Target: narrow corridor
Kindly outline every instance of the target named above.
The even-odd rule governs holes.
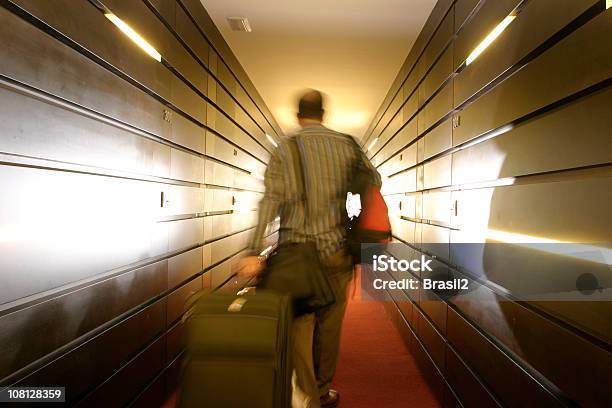
[[[612,398],[612,210],[612,149],[610,125],[612,106],[612,0],[99,0],[0,0],[0,369],[0,402],[31,407],[25,391],[52,391],[58,407],[174,408],[188,351],[189,301],[195,293],[225,291],[234,294],[252,277],[237,276],[246,257],[263,267],[265,257],[297,230],[287,219],[304,220],[304,241],[320,228],[305,228],[311,204],[333,201],[344,221],[345,198],[368,215],[368,196],[341,186],[356,178],[355,162],[342,161],[310,149],[303,166],[270,171],[291,136],[315,124],[356,138],[358,155],[381,176],[375,188],[391,244],[384,247],[390,268],[373,269],[379,301],[352,297],[345,320],[339,365],[332,387],[341,393],[340,408],[517,407],[608,407]],[[261,388],[250,394],[241,389],[234,371],[224,378],[215,366],[206,384],[223,394],[220,402],[203,397],[210,408],[252,408]],[[304,212],[261,211],[265,197],[298,203],[298,179],[307,193],[325,193],[326,201],[305,202]],[[313,219],[336,223],[318,237],[333,237],[340,249],[352,231],[315,210]],[[202,332],[219,336],[224,347],[234,338],[257,344],[257,335],[234,336],[210,324]],[[270,356],[285,364],[290,336],[280,332],[267,344],[282,345]],[[287,369],[267,395],[289,396],[291,371]],[[299,109],[307,88],[323,94],[316,109]],[[226,404],[225,395],[247,396],[248,404]],[[251,245],[256,231],[262,233],[260,246]],[[332,134],[320,127],[308,137]],[[335,360],[338,329],[332,339]]]

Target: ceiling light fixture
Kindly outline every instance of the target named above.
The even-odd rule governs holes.
[[[231,29],[234,31],[250,32],[253,30],[252,29],[249,22],[247,18],[243,17],[228,17],[227,20]]]
[[[278,144],[276,142],[270,135],[266,134],[266,136],[270,143],[274,145],[274,147],[278,147]]]
[[[153,58],[159,62],[161,62],[161,54],[150,44],[141,36],[133,29],[126,23],[114,14],[109,12],[105,12],[105,17],[109,20],[123,32],[127,36],[136,44],[149,55]]]
[[[513,12],[502,20],[468,56],[465,62],[466,66],[471,64],[498,36],[510,25],[517,15],[517,11],[515,9]]]

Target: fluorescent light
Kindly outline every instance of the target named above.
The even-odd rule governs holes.
[[[274,145],[274,147],[278,147],[278,144],[276,142],[270,135],[266,134],[266,136],[270,143]]]
[[[501,21],[485,38],[472,52],[466,59],[466,66],[471,64],[496,38],[501,34],[516,17],[516,14],[510,14]]]
[[[612,7],[612,0],[606,0],[606,9],[610,9],[608,8]]]
[[[367,151],[370,151],[378,141],[379,139],[378,137],[374,139],[370,144],[367,149]]]
[[[459,150],[463,150],[471,147],[478,144],[501,135],[510,131],[513,130],[514,126],[513,124],[509,124],[497,129],[488,134],[482,138],[478,138],[478,137],[471,141],[460,147]]]
[[[104,13],[105,17],[111,21],[114,24],[135,43],[149,55],[153,58],[159,62],[161,62],[161,55],[158,51],[127,24],[118,17],[112,13]]]

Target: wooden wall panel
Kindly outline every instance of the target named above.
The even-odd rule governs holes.
[[[418,89],[419,106],[423,106],[425,103],[448,77],[450,76],[454,69],[452,64],[453,48],[452,46],[447,48],[440,58],[435,64],[423,80]]]
[[[138,395],[136,399],[130,403],[129,407],[140,408],[145,408],[153,406],[157,404],[159,400],[164,400],[166,394],[167,374],[168,373],[164,372],[157,376],[147,387],[142,393]]]
[[[487,34],[493,30],[497,24],[513,10],[520,2],[520,0],[501,0],[496,2],[492,2],[484,1],[481,7],[476,12],[469,23],[463,27],[454,43],[455,52],[454,53],[454,64],[455,68],[461,65],[469,55],[484,38]],[[460,14],[465,15],[468,10],[462,10]]]
[[[451,156],[445,156],[438,159],[425,163],[424,168],[424,188],[428,189],[433,188],[447,186],[451,184]]]
[[[416,90],[411,94],[404,94],[404,98],[406,98],[406,101],[403,107],[403,116],[406,121],[408,121],[413,118],[417,111],[418,107],[418,93]],[[406,140],[407,143],[411,140]]]
[[[40,384],[62,383],[66,385],[67,402],[73,405],[113,374],[117,368],[124,365],[149,343],[150,339],[158,337],[163,329],[163,302],[159,301],[134,314],[128,319],[106,331],[94,337],[80,347],[73,350],[63,355],[52,364],[48,364],[19,382],[19,386],[36,386]],[[131,388],[125,387],[124,392],[135,392]],[[154,361],[161,356],[152,356]],[[149,375],[152,373],[138,373],[142,375]],[[76,371],[80,375],[73,375]]]
[[[420,56],[436,31],[440,22],[446,17],[453,3],[453,0],[443,0],[437,2],[426,23],[410,51],[408,56],[401,68],[399,73],[388,92],[381,106],[375,116],[362,140],[362,146],[366,146],[380,133],[379,125],[385,126],[382,120],[382,116],[388,111],[388,107],[391,102],[399,93],[403,94],[405,100],[410,95],[415,88],[416,84],[416,76],[411,75]],[[377,131],[373,132],[376,127]]]
[[[608,88],[590,95],[514,127],[499,136],[460,151],[453,155],[453,181],[458,184],[494,180],[499,178],[512,177],[608,163],[612,161],[612,149],[601,148],[609,143],[608,127],[605,120],[612,106],[612,89]],[[579,130],[580,137],[576,136]],[[554,149],[555,154],[550,153]]]
[[[452,120],[448,119],[435,128],[424,137],[424,147],[423,158],[427,159],[450,148],[452,144]]]
[[[170,251],[174,251],[183,249],[201,244],[204,242],[203,229],[203,218],[190,218],[186,219],[166,222],[163,224],[168,224],[168,247]]]
[[[200,1],[196,0],[177,0],[177,7],[181,7],[196,23],[205,37],[204,39],[211,45],[211,55],[216,53],[217,66],[221,69],[227,68],[232,74],[231,76],[237,80],[240,87],[248,93],[248,96],[256,105],[257,110],[264,114],[265,123],[259,124],[259,128],[271,128],[277,135],[281,135],[282,132],[267,108],[238,61],[209,16],[204,9]],[[259,137],[258,142],[269,150],[273,149],[271,143],[264,137],[260,134],[252,136]]]
[[[612,222],[608,204],[612,198],[610,188],[612,181],[610,174],[598,177],[586,177],[582,179],[498,187],[492,190],[468,190],[461,192],[461,197],[457,196],[459,213],[472,207],[469,218],[461,216],[460,224],[467,229],[473,220],[478,226],[486,223],[489,229],[514,232],[525,235],[537,237],[546,237],[563,242],[592,243],[607,243]],[[483,199],[483,193],[489,192],[491,197],[488,202]],[[472,194],[479,198],[471,199]],[[478,209],[483,210],[477,216]],[[566,217],[571,213],[572,217]]]
[[[157,12],[161,14],[171,27],[176,28],[181,22],[178,17],[179,10],[175,6],[175,0],[148,0],[148,3],[152,5]]]
[[[558,3],[553,0],[545,0],[526,6],[521,13],[521,18],[516,20],[516,24],[511,24],[505,32],[496,41],[496,46],[489,49],[479,57],[479,64],[471,64],[461,71],[455,82],[454,99],[455,105],[459,105],[500,74],[523,58],[530,52],[582,13],[595,4],[596,0],[588,0],[572,1],[565,7],[557,7]],[[475,16],[473,21],[469,26],[478,27],[486,33],[485,24],[479,25],[480,19],[498,18],[497,13],[503,10],[498,3],[486,2]],[[463,35],[470,37],[471,33],[460,33],[457,43],[472,43],[472,49],[481,38],[462,39]],[[487,15],[492,12],[496,13],[495,17]],[[545,20],[540,17],[546,15]],[[462,60],[455,63],[460,64]]]
[[[14,2],[56,30],[73,39],[78,39],[81,45],[115,67],[141,82],[154,92],[167,100],[170,100],[172,74],[163,66],[143,52],[113,25],[101,12],[88,2],[75,2],[68,0],[59,0],[55,2],[43,2],[28,0],[23,0]],[[80,16],[78,20],[72,18],[73,13]],[[70,13],[65,12],[70,9]]]
[[[438,94],[420,111],[418,119],[418,129],[420,135],[430,128],[451,111],[452,107],[453,93],[452,85],[450,82],[440,90]]]
[[[165,110],[165,114],[169,116],[169,121],[171,128],[170,140],[194,151],[203,154],[205,153],[205,129],[192,122],[177,112],[170,113],[170,110]]]
[[[97,406],[101,407],[120,406],[126,405],[134,399],[135,395],[133,390],[140,389],[144,389],[148,384],[163,367],[164,337],[158,339],[148,346],[134,358],[86,397],[75,405],[77,407],[88,407]]]
[[[443,338],[434,328],[424,315],[419,311],[415,311],[417,316],[416,321],[416,333],[423,343],[424,347],[428,351],[434,362],[439,367],[445,367],[445,355],[446,345]]]
[[[157,263],[130,271],[71,292],[66,293],[3,316],[0,319],[3,328],[0,339],[1,348],[7,352],[3,354],[2,371],[0,375],[4,378],[51,353],[62,346],[75,340],[102,325],[106,324],[131,309],[166,291],[167,261],[162,261]],[[42,342],[38,333],[54,330],[54,336],[46,336]],[[130,293],[129,297],[124,295]]]
[[[459,0],[439,2],[369,128],[362,146],[368,146],[374,138],[388,139],[394,108],[403,99],[403,120],[413,124],[414,134],[400,132],[367,154],[384,177],[382,191],[390,211],[394,240],[413,250],[436,256],[434,272],[418,274],[421,279],[438,275],[468,279],[471,289],[443,299],[430,290],[408,291],[409,306],[398,291],[389,294],[398,307],[387,307],[401,332],[412,332],[411,348],[433,386],[450,406],[606,406],[608,400],[605,369],[612,367],[612,329],[607,318],[612,304],[600,291],[601,301],[556,299],[551,293],[577,294],[576,280],[586,269],[597,278],[602,288],[609,287],[609,265],[525,249],[517,240],[583,243],[593,254],[610,248],[612,223],[609,212],[612,154],[607,119],[611,106],[612,60],[607,41],[611,15],[602,1],[581,0],[559,9],[557,2],[545,0],[540,2]],[[465,67],[466,56],[521,2],[517,16],[507,28],[475,61]],[[464,242],[498,242],[497,246],[462,248]],[[401,310],[411,316],[400,320]],[[392,273],[388,277],[398,280],[401,276]]]
[[[204,180],[204,162],[202,158],[176,149],[172,149],[170,157],[170,177],[177,180],[189,181],[195,183],[202,183]]]
[[[453,134],[453,145],[464,142],[487,131],[498,128],[534,111],[609,78],[612,76],[612,59],[610,59],[606,38],[610,35],[612,16],[608,13],[601,13],[555,45],[518,72],[480,98],[460,113],[462,123]],[[551,75],[552,66],[555,70],[555,75]]]
[[[451,41],[454,34],[454,5],[449,10],[444,18],[436,29],[436,31],[427,45],[416,65],[417,67],[417,79],[420,74],[421,78],[434,64],[439,55],[443,52],[448,43]]]
[[[451,210],[451,192],[429,192],[424,194],[423,195],[423,218],[432,221],[436,221],[439,223],[450,224]]]
[[[148,56],[115,27],[91,1],[4,1],[0,6],[0,119],[4,125],[0,146],[0,192],[4,206],[0,216],[0,267],[4,275],[0,296],[0,385],[39,386],[53,384],[65,385],[70,406],[154,406],[175,390],[183,345],[182,316],[187,298],[198,289],[211,290],[219,278],[228,281],[258,215],[254,210],[264,188],[260,179],[272,148],[264,133],[279,137],[280,129],[218,32],[200,2],[169,0],[120,1],[104,0],[100,2],[137,31],[163,55],[161,64]],[[276,243],[278,223],[272,223],[266,243]],[[226,275],[210,273],[222,264]],[[243,282],[232,280],[231,290],[237,290]]]
[[[3,125],[3,136],[0,140],[0,149],[6,153],[35,157],[101,168],[109,168],[120,171],[160,177],[170,177],[170,157],[172,148],[120,127],[114,126],[98,118],[83,116],[80,112],[36,98],[36,94],[19,93],[17,89],[0,85],[0,98],[11,103],[3,103],[0,115]],[[58,139],[63,141],[57,144]]]
[[[199,187],[172,185],[164,187],[164,200],[162,212],[168,216],[177,215],[194,215],[204,213],[204,190]]]
[[[3,75],[100,113],[161,137],[169,137],[169,127],[163,119],[164,106],[141,90],[132,86],[112,73],[71,48],[54,39],[37,28],[14,16],[3,7],[0,11],[3,23],[0,27],[2,36],[10,46],[1,48],[0,66]],[[82,83],[88,83],[90,87],[83,87]]]
[[[0,295],[3,303],[79,280],[89,278],[103,272],[165,253],[168,245],[166,225],[156,222],[156,216],[159,212],[160,184],[130,180],[117,180],[106,177],[11,166],[0,166],[0,186],[3,203],[2,221],[4,238],[0,247],[0,267],[6,280]]]
[[[186,310],[186,302],[190,297],[203,288],[202,283],[202,276],[197,276],[197,277],[184,284],[172,292],[168,294],[167,300],[166,317],[166,327],[172,326],[183,314]]]
[[[185,327],[183,322],[180,319],[176,324],[169,329],[166,335],[166,362],[170,363],[184,350],[185,346]]]
[[[464,363],[458,355],[451,348],[447,348],[447,355],[446,359],[447,363],[446,372],[449,383],[461,402],[465,406],[492,407],[499,407],[501,406],[474,374]]]
[[[539,406],[563,406],[565,401],[560,401],[542,386],[527,372],[515,362],[497,346],[484,336],[455,310],[449,308],[448,315],[447,338],[464,358],[466,362],[482,375],[485,380],[502,402],[512,407]],[[522,391],[516,392],[515,387]]]
[[[179,42],[164,26],[162,21],[156,17],[143,1],[131,2],[127,2],[119,0],[105,0],[101,2],[115,14],[125,21],[156,48],[169,63],[177,69],[187,80],[192,85],[202,92],[206,92],[207,88],[207,77],[206,72]],[[202,106],[200,104],[194,104],[194,108]]]
[[[203,255],[201,246],[192,250],[185,252],[173,257],[168,260],[168,268],[167,289],[173,289],[193,276],[201,272],[203,268],[202,263],[202,259]]]
[[[171,0],[163,0],[167,3],[172,3],[175,15],[176,23],[174,26],[178,35],[189,47],[196,55],[200,61],[209,67],[209,55],[211,52],[211,45],[206,41],[204,41],[197,27],[189,17],[183,8],[176,6],[175,2]],[[165,17],[166,21],[171,22],[169,18]]]
[[[480,0],[457,0],[454,5],[455,19],[455,32],[459,31],[468,18],[475,13],[477,7],[486,1]]]

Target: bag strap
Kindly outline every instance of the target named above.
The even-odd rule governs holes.
[[[293,147],[292,145],[292,155],[294,159],[294,164],[296,167],[298,175],[300,179],[298,183],[298,191],[304,210],[304,221],[303,226],[305,232],[307,224],[309,210],[308,207],[307,192],[305,176],[305,173],[303,165],[302,155],[299,144],[298,139],[299,135],[297,135],[291,140]],[[295,153],[293,150],[295,148]]]

